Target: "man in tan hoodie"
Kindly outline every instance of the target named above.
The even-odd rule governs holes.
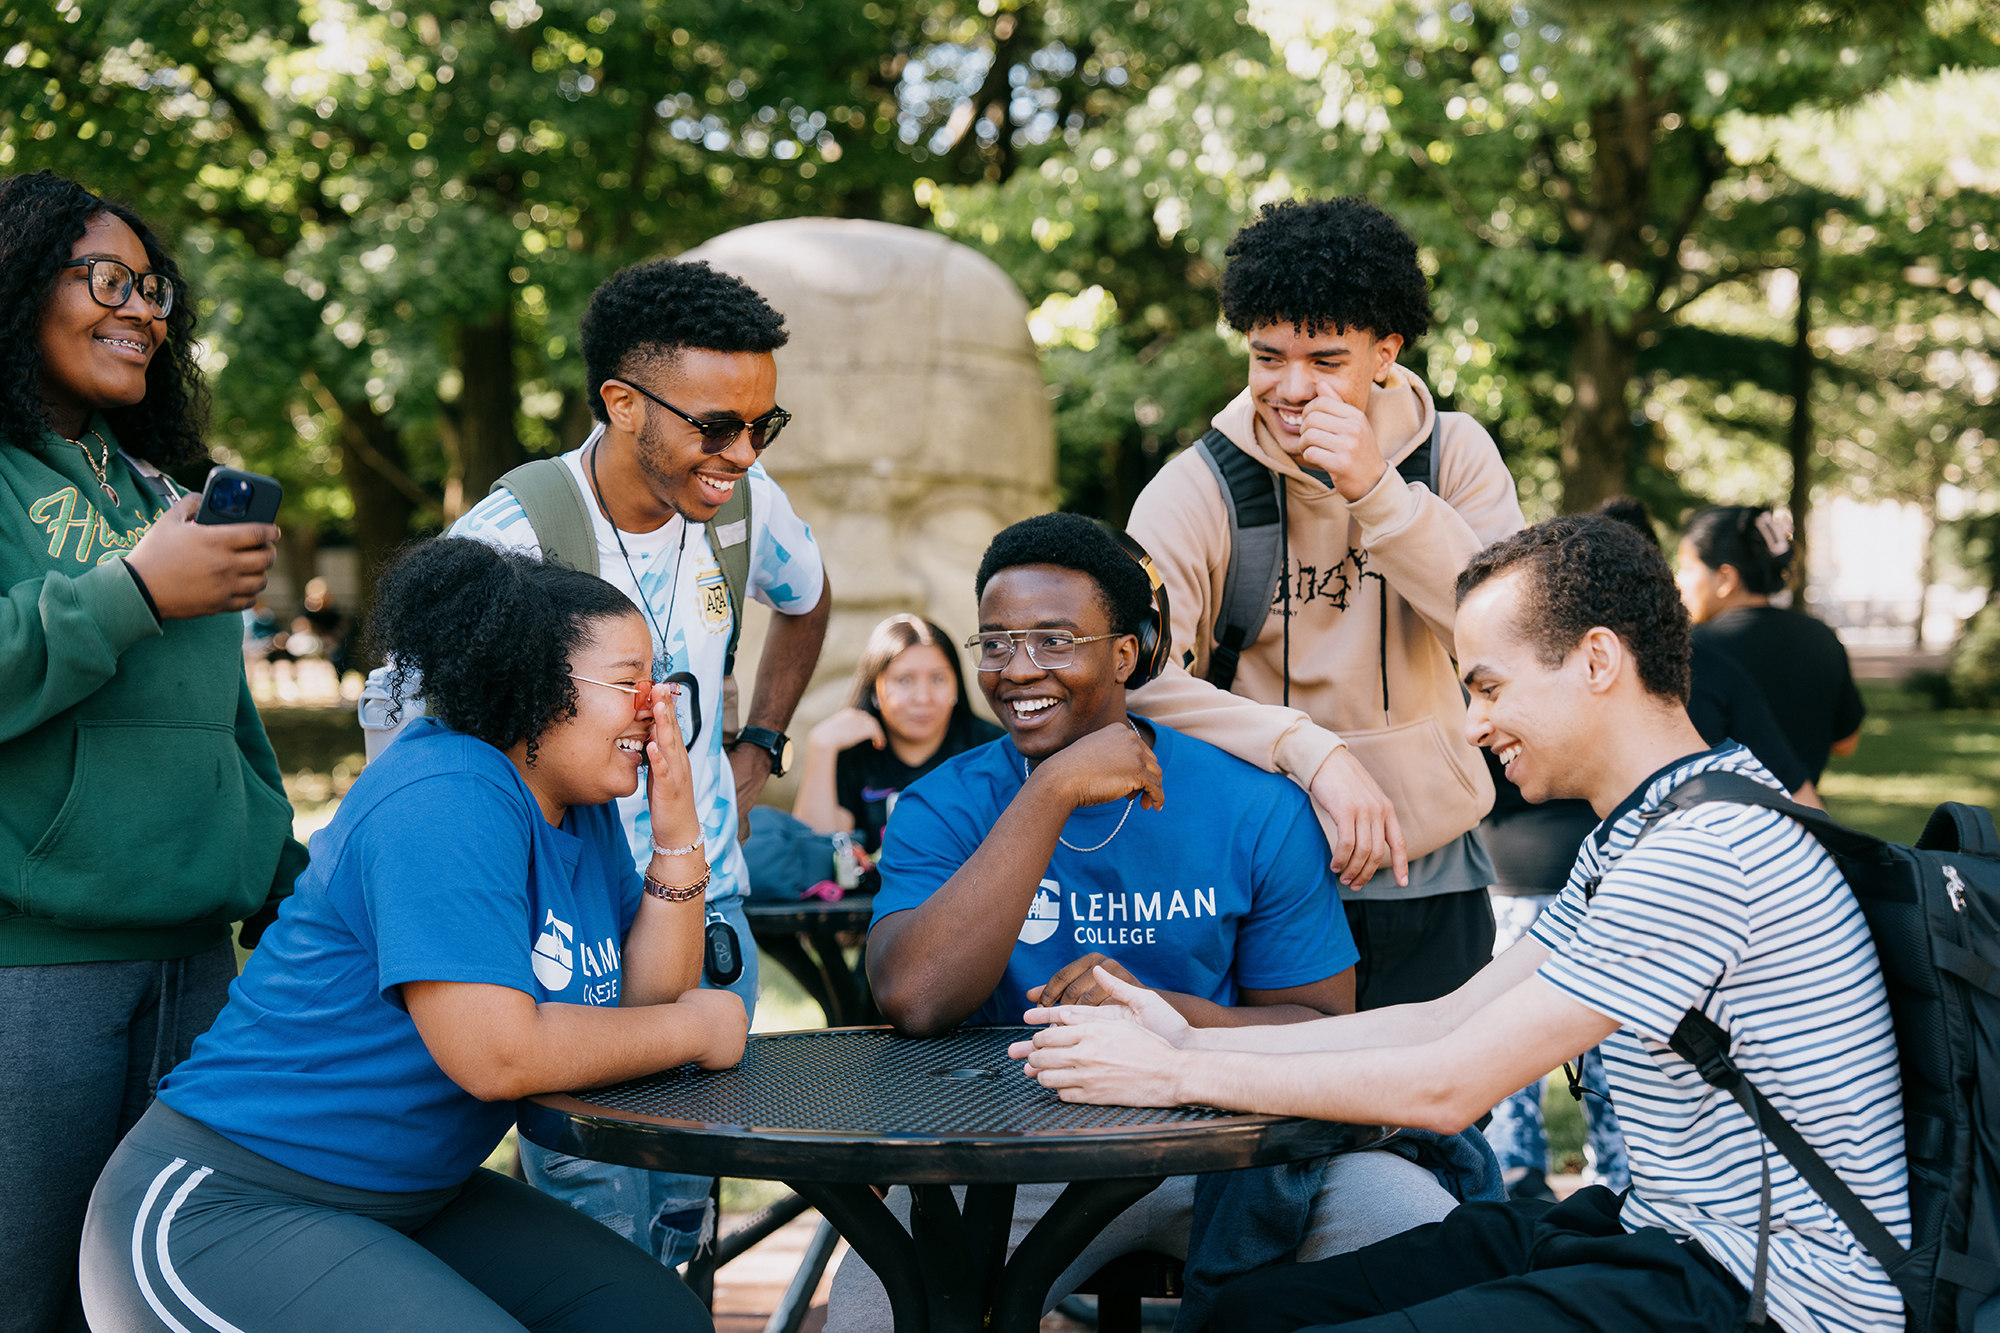
[[[1450,993],[1489,961],[1494,924],[1485,890],[1493,871],[1476,829],[1494,799],[1489,773],[1463,735],[1464,702],[1453,663],[1454,581],[1473,553],[1524,526],[1514,484],[1489,434],[1467,414],[1439,412],[1426,385],[1396,357],[1430,328],[1430,294],[1411,239],[1394,220],[1362,197],[1270,206],[1231,243],[1222,299],[1224,318],[1250,342],[1249,387],[1218,414],[1202,444],[1173,458],[1137,498],[1129,529],[1151,554],[1171,594],[1176,666],[1130,698],[1133,709],[1306,787],[1326,831],[1361,963],[1356,976],[1360,1008],[1424,1001]],[[1217,638],[1232,557],[1232,505],[1214,458],[1271,478],[1280,499],[1282,552],[1262,628],[1235,653]],[[1428,446],[1430,464],[1397,470]]]

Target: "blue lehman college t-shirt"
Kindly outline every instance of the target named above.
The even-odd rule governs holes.
[[[1029,1006],[1025,993],[1080,957],[1098,951],[1119,962],[1145,985],[1233,1006],[1241,989],[1279,989],[1319,982],[1352,967],[1358,959],[1329,866],[1329,849],[1304,792],[1285,780],[1153,721],[1154,751],[1163,773],[1164,810],[1151,812],[1135,802],[1117,835],[1099,850],[1081,853],[1058,843],[996,992],[968,1022],[1015,1025]],[[919,906],[970,858],[1026,781],[1024,758],[1005,737],[957,756],[903,791],[888,829],[873,920]],[[1111,836],[1127,806],[1122,800],[1075,810],[1061,835],[1073,847],[1092,848]]]
[[[619,998],[622,944],[642,890],[614,805],[573,808],[560,828],[550,825],[512,763],[496,748],[422,717],[362,773],[329,826],[310,839],[311,862],[232,989],[223,1014],[158,1088],[161,1101],[239,1144],[291,1169],[337,1185],[393,1193],[441,1188],[461,1182],[483,1161],[514,1121],[513,1104],[480,1102],[451,1081],[436,1064],[400,1001],[399,985],[416,980],[479,983],[515,988],[536,1001],[615,1006]]]

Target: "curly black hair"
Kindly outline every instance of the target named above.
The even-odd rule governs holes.
[[[995,536],[983,556],[975,579],[975,597],[982,597],[990,579],[1006,569],[1029,565],[1049,565],[1085,573],[1095,581],[1113,634],[1135,634],[1154,613],[1151,584],[1143,570],[1097,522],[1076,513],[1057,512],[1033,517],[1011,525]]]
[[[1351,196],[1322,201],[1267,204],[1257,220],[1237,233],[1225,253],[1232,260],[1222,282],[1222,312],[1229,325],[1242,334],[1263,325],[1290,323],[1312,338],[1324,331],[1366,330],[1379,338],[1394,333],[1411,345],[1431,328],[1429,283],[1418,263],[1416,243],[1393,218],[1363,196]]]
[[[495,548],[475,539],[444,537],[408,546],[380,576],[369,621],[374,650],[394,662],[391,695],[402,699],[419,683],[429,713],[448,726],[504,750],[526,737],[530,764],[535,760],[537,741],[552,724],[577,715],[576,686],[569,678],[571,655],[591,638],[595,621],[639,612],[626,595],[607,582],[558,563]]]
[[[670,362],[681,349],[690,347],[728,353],[776,351],[789,340],[782,316],[746,283],[701,261],[656,260],[620,269],[595,290],[579,325],[590,405],[599,422],[608,419],[599,391],[604,380],[632,373],[641,363],[663,358]]]
[[[1785,574],[1792,560],[1792,549],[1774,555],[1756,521],[1769,511],[1768,507],[1724,506],[1703,509],[1688,520],[1683,539],[1693,546],[1697,558],[1711,570],[1720,571],[1725,565],[1735,567],[1746,591],[1761,595],[1773,594],[1785,588]]]
[[[1626,522],[1596,514],[1563,516],[1513,534],[1475,554],[1456,582],[1456,599],[1460,604],[1472,591],[1492,579],[1521,570],[1526,576],[1520,626],[1536,647],[1538,661],[1550,669],[1560,665],[1591,629],[1601,627],[1614,631],[1634,657],[1641,685],[1651,694],[1686,704],[1690,687],[1690,620],[1657,542],[1649,542]]]
[[[1594,512],[1598,514],[1627,524],[1657,547],[1659,543],[1658,534],[1652,523],[1650,512],[1642,501],[1631,495],[1616,495],[1603,500]]]
[[[40,389],[42,362],[37,334],[43,313],[75,245],[93,218],[108,212],[130,226],[145,249],[151,269],[171,281],[177,294],[172,312],[165,320],[167,335],[148,367],[146,396],[137,404],[103,410],[121,448],[166,470],[208,459],[203,441],[210,395],[195,358],[196,301],[174,260],[148,225],[136,213],[46,169],[0,180],[0,332],[0,441],[22,448],[38,446],[49,426]]]

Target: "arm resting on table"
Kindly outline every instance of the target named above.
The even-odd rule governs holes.
[[[434,1060],[450,1079],[482,1101],[502,1101],[551,1092],[599,1086],[693,1062],[710,1069],[732,1067],[742,1056],[749,1023],[741,1001],[730,992],[692,989],[674,1003],[627,1007],[604,1007],[536,1002],[524,992],[497,985],[425,981],[403,983],[402,998]]]

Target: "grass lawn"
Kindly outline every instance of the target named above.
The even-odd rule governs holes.
[[[1931,709],[1925,697],[1884,685],[1862,685],[1868,710],[1859,747],[1853,757],[1833,759],[1819,786],[1831,812],[1843,822],[1900,842],[1915,842],[1935,805],[1949,800],[1990,807],[2000,806],[2000,712]]]

